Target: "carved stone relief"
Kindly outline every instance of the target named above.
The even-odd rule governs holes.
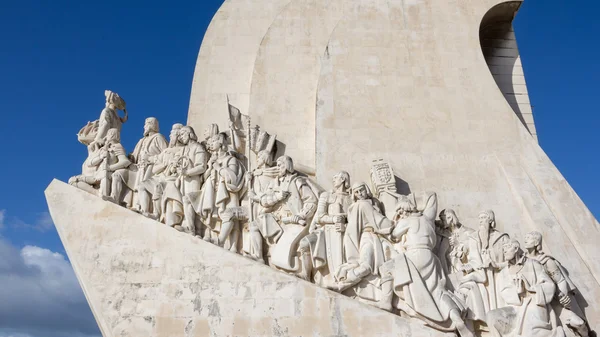
[[[434,191],[401,195],[396,188],[396,178],[389,162],[378,160],[371,165],[370,185],[364,182],[352,183],[349,173],[340,170],[333,176],[330,189],[325,191],[312,180],[295,169],[293,159],[285,154],[276,158],[276,136],[250,125],[249,118],[230,105],[230,130],[222,132],[217,124],[208,124],[201,142],[192,127],[176,124],[172,126],[168,142],[159,132],[159,124],[155,118],[146,118],[143,136],[129,156],[120,143],[120,130],[127,117],[119,117],[117,110],[125,110],[125,102],[116,94],[106,90],[106,105],[99,120],[87,123],[78,134],[78,140],[88,148],[88,157],[83,164],[82,173],[69,179],[71,184],[179,230],[282,271],[391,312],[413,317],[438,330],[457,333],[462,336],[589,336],[588,325],[577,300],[578,293],[564,266],[542,251],[542,235],[534,231],[526,236],[522,250],[519,243],[496,229],[496,214],[491,210],[481,211],[477,230],[465,226],[451,208],[438,212],[438,198]]]

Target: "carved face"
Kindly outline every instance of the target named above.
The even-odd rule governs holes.
[[[335,189],[339,188],[344,185],[345,181],[345,179],[342,175],[341,173],[338,173],[333,176],[333,185]]]
[[[259,155],[257,157],[257,167],[260,168],[264,166],[266,161],[263,155],[262,157],[259,152]]]
[[[447,213],[444,215],[444,219],[442,219],[444,223],[444,227],[448,227],[456,225],[455,220],[455,219],[451,214]]]
[[[287,171],[286,165],[284,160],[282,159],[284,158],[280,158],[277,160],[278,176],[281,177],[282,177],[286,175]]]
[[[177,140],[178,134],[179,129],[177,128],[173,128],[171,131],[169,136],[171,144]]]
[[[537,237],[536,237],[530,233],[529,233],[525,235],[523,243],[524,248],[528,249],[532,249],[536,247],[539,243],[538,242]]]
[[[257,156],[257,167],[261,168],[266,166],[269,162],[270,154],[268,151],[263,151],[260,151]]]
[[[222,138],[218,136],[214,136],[210,138],[207,143],[209,151],[213,152],[217,152],[222,146],[223,145],[221,139]]]
[[[353,192],[356,199],[360,200],[364,200],[368,199],[368,193],[366,188],[364,185],[358,186],[360,187],[355,188]]]
[[[155,124],[155,120],[149,118],[145,120],[144,129],[144,136],[148,135],[156,129]]]
[[[488,215],[484,213],[481,213],[478,218],[480,227],[490,228],[490,223],[491,223],[490,219]]]
[[[517,245],[513,243],[508,243],[503,246],[503,251],[505,260],[509,261],[513,259],[514,259],[517,254],[519,249],[518,245]]]
[[[187,145],[189,142],[190,138],[190,134],[187,130],[183,129],[178,132],[178,138],[179,142],[185,145]]]

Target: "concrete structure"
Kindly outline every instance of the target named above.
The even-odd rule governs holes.
[[[600,330],[600,251],[595,247],[600,240],[600,225],[538,145],[530,104],[511,22],[521,3],[517,1],[483,0],[441,1],[415,0],[226,0],[210,25],[201,48],[194,77],[188,124],[202,131],[215,122],[223,126],[228,124],[228,100],[281,142],[277,155],[286,154],[321,187],[327,187],[336,172],[347,171],[353,182],[370,180],[372,161],[383,157],[382,184],[395,173],[396,190],[405,196],[412,192],[436,191],[428,196],[423,216],[405,199],[392,200],[387,210],[403,203],[402,215],[419,221],[405,220],[403,225],[430,241],[436,241],[432,230],[419,231],[433,226],[437,209],[453,208],[464,227],[492,229],[501,237],[523,240],[526,234],[536,230],[544,239],[544,251],[562,262],[578,289],[576,298],[593,330]],[[440,331],[424,327],[421,321],[392,315],[266,267],[193,237],[198,233],[188,195],[175,189],[169,216],[179,212],[171,226],[185,229],[192,237],[56,181],[46,191],[52,217],[104,335],[157,336],[260,335],[440,336]],[[190,152],[189,130],[184,138],[181,125],[170,133],[179,148],[171,148],[174,162],[164,179],[174,185],[187,169],[201,167],[220,172],[221,165],[205,159],[179,168],[177,153]],[[313,215],[317,192],[307,181],[288,183],[284,192],[312,194],[309,205],[301,204],[306,216],[290,215],[287,223],[297,227]],[[406,259],[428,260],[410,273],[431,281],[438,274],[430,246]],[[216,134],[206,137],[211,156],[228,159],[224,141]],[[241,204],[231,204],[230,212],[216,213],[221,220],[242,221]],[[364,200],[373,218],[384,217],[363,186]],[[304,232],[288,239],[285,254],[294,254]],[[243,168],[235,164],[235,186],[242,187]],[[549,281],[544,304],[549,308],[555,288]],[[98,159],[93,173],[111,170]],[[267,197],[285,203],[286,197],[279,191]],[[416,303],[431,296],[438,288],[422,292]],[[521,277],[534,283],[537,271]],[[514,252],[509,261],[515,266],[521,256]],[[456,325],[439,325],[440,330],[452,331]],[[488,331],[479,329],[476,335],[489,336]],[[542,268],[530,262],[530,272]],[[536,296],[529,287],[523,296]],[[534,326],[532,318],[525,317],[526,325]],[[215,174],[211,184],[224,180]],[[503,244],[493,247],[501,256]],[[99,142],[96,151],[108,152]],[[494,267],[483,267],[492,277]],[[212,241],[223,246],[224,237]],[[199,154],[205,145],[195,145]],[[277,189],[284,177],[278,175]],[[296,256],[286,256],[286,264]]]
[[[428,189],[437,191],[442,208],[453,207],[466,225],[474,227],[479,210],[489,208],[496,210],[498,227],[519,240],[530,230],[542,231],[547,249],[566,265],[588,302],[586,312],[594,329],[600,328],[600,267],[600,251],[595,246],[600,240],[600,225],[538,145],[521,66],[510,24],[520,5],[521,1],[481,0],[452,1],[392,0],[269,0],[257,1],[227,0],[218,12],[205,35],[196,67],[188,123],[200,129],[217,118],[226,121],[227,116],[214,111],[226,111],[226,96],[265,129],[277,134],[286,147],[285,152],[302,165],[314,168],[317,182],[325,186],[336,170],[347,170],[354,179],[367,180],[371,159],[384,158],[390,161],[401,180],[401,190],[423,191]]]
[[[306,282],[222,249],[101,199],[84,191],[55,180],[46,191],[50,212],[84,292],[104,337],[123,336],[165,337],[248,336],[381,336],[441,337],[445,334],[425,327],[419,321],[399,317]]]

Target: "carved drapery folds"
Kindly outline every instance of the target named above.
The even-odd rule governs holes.
[[[230,129],[222,133],[217,124],[209,124],[200,140],[192,127],[176,124],[172,126],[168,140],[160,134],[158,119],[146,118],[143,135],[130,155],[120,143],[121,126],[127,119],[116,112],[125,109],[125,101],[115,93],[106,90],[106,105],[97,121],[87,123],[78,134],[78,140],[89,149],[81,174],[70,178],[69,183],[105,199],[161,222],[168,226],[298,277],[388,311],[420,319],[433,328],[466,336],[589,336],[588,325],[582,308],[577,301],[577,288],[560,262],[542,251],[542,234],[533,231],[525,237],[523,249],[518,242],[496,229],[496,214],[491,210],[481,211],[477,229],[465,226],[451,208],[438,212],[438,196],[432,192],[401,194],[396,190],[395,177],[390,164],[383,160],[374,161],[371,167],[370,184],[360,182],[352,184],[350,174],[341,170],[332,177],[331,187],[326,191],[294,167],[293,159],[285,155],[276,158],[277,146],[276,137],[257,126],[251,127],[249,118],[230,105]]]

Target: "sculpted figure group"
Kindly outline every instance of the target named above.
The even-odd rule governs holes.
[[[106,106],[98,120],[87,124],[78,135],[79,141],[88,147],[88,156],[83,165],[81,174],[70,179],[69,183],[176,229],[324,287],[388,311],[421,319],[429,326],[447,332],[456,332],[461,336],[534,336],[539,337],[588,336],[589,332],[583,309],[577,299],[577,288],[560,262],[542,251],[542,234],[533,232],[526,235],[523,245],[496,229],[496,216],[492,210],[481,211],[477,230],[461,223],[455,211],[448,209],[438,212],[438,197],[433,192],[405,195],[397,193],[392,183],[393,173],[388,163],[378,161],[372,165],[370,186],[364,182],[352,183],[349,173],[341,170],[333,176],[330,190],[324,191],[308,177],[295,169],[293,159],[285,154],[275,158],[276,148],[273,136],[248,128],[245,154],[235,151],[231,138],[236,137],[236,148],[240,148],[239,129],[221,132],[216,124],[209,125],[200,140],[192,126],[172,125],[168,141],[160,134],[158,120],[146,118],[142,137],[131,154],[127,154],[120,142],[121,125],[127,121],[124,101],[115,93],[106,90]],[[118,114],[118,110],[125,111],[124,118]]]

